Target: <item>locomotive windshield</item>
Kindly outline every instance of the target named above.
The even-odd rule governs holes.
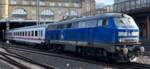
[[[134,27],[136,26],[136,25],[135,21],[131,18],[127,18],[123,17],[125,18],[116,18],[114,19],[115,21],[116,26],[119,27],[132,27],[130,26]]]

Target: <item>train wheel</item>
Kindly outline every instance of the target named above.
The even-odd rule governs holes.
[[[94,53],[95,55],[95,50],[92,48],[85,48],[85,54],[86,58],[94,59],[93,58],[95,57]]]
[[[86,48],[86,54],[89,59],[91,56],[91,50],[88,48]]]
[[[86,58],[88,57],[87,53],[88,55],[87,51],[88,53],[88,49],[83,47],[76,47],[76,53],[77,53]]]
[[[86,55],[86,48],[85,50],[82,46],[81,49],[81,53],[84,58]]]
[[[80,47],[76,47],[76,52],[81,55],[82,55],[82,48]]]
[[[47,47],[49,51],[50,50],[52,49],[52,44],[48,43]]]
[[[59,50],[58,49],[58,45],[56,44],[54,45],[53,46],[54,52],[58,52]]]
[[[89,58],[90,54],[88,51],[90,50],[87,48],[83,48],[84,50],[83,55],[85,58]]]
[[[109,61],[111,61],[114,62],[115,59],[114,58],[113,54],[112,53],[109,53],[107,52],[108,55],[107,55],[107,57]],[[113,59],[114,59],[114,60]]]
[[[50,50],[51,48],[51,44],[49,43],[45,43],[44,46],[45,51],[46,50]]]
[[[57,47],[57,51],[61,53],[62,52],[64,51],[64,46],[62,45],[58,45]]]
[[[63,51],[64,51],[64,46],[59,44],[53,44],[49,47],[51,47],[51,51],[52,51],[60,53]]]
[[[80,52],[80,48],[78,47],[76,47],[76,53],[79,54]]]
[[[102,54],[102,49],[97,49],[96,57],[100,60],[101,60],[103,55]]]
[[[109,60],[108,57],[109,56],[107,51],[103,49],[102,52],[103,57],[105,61],[108,61]]]

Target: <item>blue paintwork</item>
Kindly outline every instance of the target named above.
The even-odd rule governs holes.
[[[73,41],[80,41],[92,43],[94,42],[99,43],[105,43],[109,44],[116,43],[118,42],[118,38],[122,38],[120,37],[118,37],[118,32],[122,31],[126,31],[127,29],[127,28],[123,29],[121,30],[117,29],[116,25],[115,24],[114,18],[117,17],[121,17],[118,15],[119,16],[115,15],[117,16],[107,15],[102,15],[100,16],[94,16],[85,18],[81,18],[67,21],[55,23],[57,24],[55,25],[59,24],[63,24],[71,22],[72,23],[81,21],[92,20],[98,20],[96,21],[97,23],[99,19],[107,18],[108,19],[108,23],[109,23],[107,27],[102,27],[98,26],[91,28],[76,28],[56,30],[47,30],[46,33],[46,40],[58,40]],[[128,29],[129,33],[130,32],[135,31],[140,31],[137,29]],[[125,38],[130,38],[130,36],[126,36]],[[60,37],[63,35],[63,38]],[[129,28],[133,28],[131,27],[127,27]],[[135,36],[131,37],[131,38],[135,38],[133,37]]]
[[[50,30],[46,32],[46,39],[49,40],[60,40],[60,38],[61,30]]]

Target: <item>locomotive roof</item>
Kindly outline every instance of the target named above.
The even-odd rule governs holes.
[[[101,14],[93,16],[89,16],[80,18],[75,18],[73,19],[60,22],[52,23],[48,25],[51,25],[60,24],[69,23],[81,21],[93,19],[103,18],[114,17],[131,17],[125,14],[119,13],[104,13],[106,14]]]
[[[23,27],[12,29],[10,30],[15,30],[24,29],[28,29],[31,28],[29,29],[34,28],[41,28],[45,27],[46,28],[50,25],[64,24],[69,23],[81,21],[93,19],[103,18],[114,17],[131,17],[125,14],[119,13],[104,13],[106,14],[101,14],[93,16],[89,16],[80,18],[75,18],[73,19],[60,22],[57,22],[43,25],[37,25],[25,27]]]

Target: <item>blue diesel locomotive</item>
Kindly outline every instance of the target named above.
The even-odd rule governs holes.
[[[129,16],[125,14],[117,13],[108,13],[104,14],[93,16],[86,17],[73,19],[60,22],[52,23],[47,25],[39,26],[35,26],[19,28],[8,31],[7,38],[8,39],[12,41],[18,41],[32,43],[40,44],[40,45],[49,49],[57,50],[61,51],[64,50],[71,51],[82,54],[84,56],[93,56],[101,58],[106,58],[112,60],[129,62],[136,61],[137,57],[144,52],[144,47],[140,45],[139,38],[139,29],[132,17]],[[18,30],[22,30],[20,31],[18,33]],[[40,28],[41,26],[41,30]]]

